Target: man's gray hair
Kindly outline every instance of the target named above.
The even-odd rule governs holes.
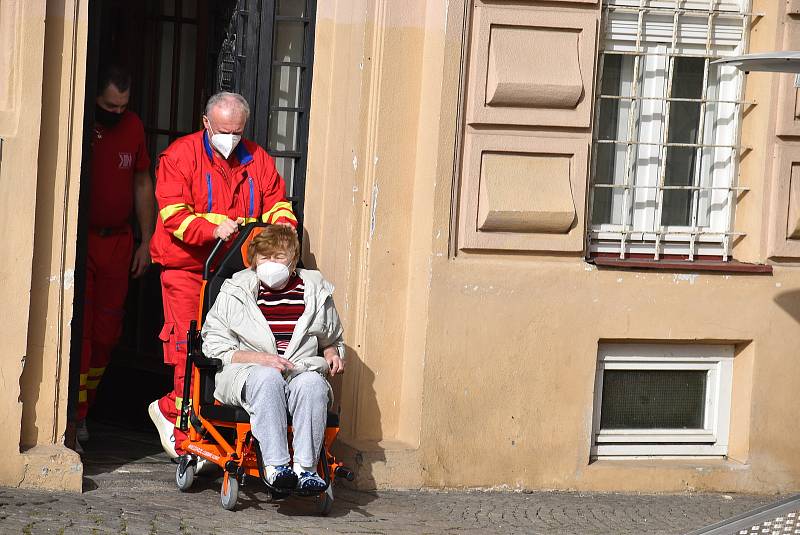
[[[250,111],[249,104],[243,96],[239,94],[230,92],[223,91],[212,95],[208,100],[205,109],[205,115],[208,116],[213,108],[219,106],[226,108],[237,108],[243,112],[246,120],[249,119]]]

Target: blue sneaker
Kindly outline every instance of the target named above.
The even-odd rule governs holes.
[[[297,482],[297,489],[299,490],[311,492],[321,492],[325,489],[327,485],[323,479],[315,472],[303,471],[305,472],[301,472],[300,476]]]
[[[271,486],[280,489],[293,489],[298,483],[298,479],[297,475],[289,466],[285,465],[276,466],[266,465],[265,468],[265,474],[266,482]]]

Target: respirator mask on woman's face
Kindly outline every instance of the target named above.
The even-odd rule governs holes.
[[[272,290],[279,290],[285,287],[289,279],[290,275],[289,268],[285,265],[277,262],[267,261],[258,265],[256,269],[257,276],[262,283]]]
[[[213,129],[211,127],[209,122],[209,128],[211,131],[210,143],[215,149],[221,153],[225,159],[227,159],[239,143],[241,139],[241,135],[231,134],[227,134],[213,133]]]

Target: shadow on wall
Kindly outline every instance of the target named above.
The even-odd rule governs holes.
[[[373,465],[387,460],[380,442],[382,438],[381,413],[374,388],[375,374],[363,359],[359,348],[346,343],[347,368],[344,374],[330,380],[334,393],[334,405],[331,410],[340,413],[341,435],[333,447],[335,455],[356,473],[355,486],[360,489],[374,489]],[[311,239],[307,230],[303,228],[302,251],[302,268],[318,270],[317,260],[310,247]],[[341,303],[337,300],[337,308],[342,316]],[[341,298],[341,294],[335,295],[334,299]]]
[[[791,290],[780,293],[773,300],[797,322],[800,323],[800,289],[796,290]]]
[[[377,401],[374,386],[375,375],[362,359],[358,349],[346,344],[347,358],[347,367],[344,375],[338,376],[331,381],[337,401],[337,408],[341,408],[341,418],[340,422],[342,433],[339,440],[333,446],[334,454],[350,468],[354,471],[356,477],[354,485],[356,489],[365,490],[376,489],[376,484],[373,469],[376,463],[386,463],[386,455],[380,443],[382,439],[381,414]]]

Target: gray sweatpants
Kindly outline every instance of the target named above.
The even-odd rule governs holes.
[[[324,377],[315,372],[304,372],[294,378],[287,384],[279,371],[272,367],[256,366],[249,373],[245,383],[245,396],[250,418],[252,433],[259,442],[264,464],[276,466],[289,464],[290,459],[287,440],[287,411],[292,416],[294,461],[305,467],[316,467],[323,441],[326,423],[329,388]]]

